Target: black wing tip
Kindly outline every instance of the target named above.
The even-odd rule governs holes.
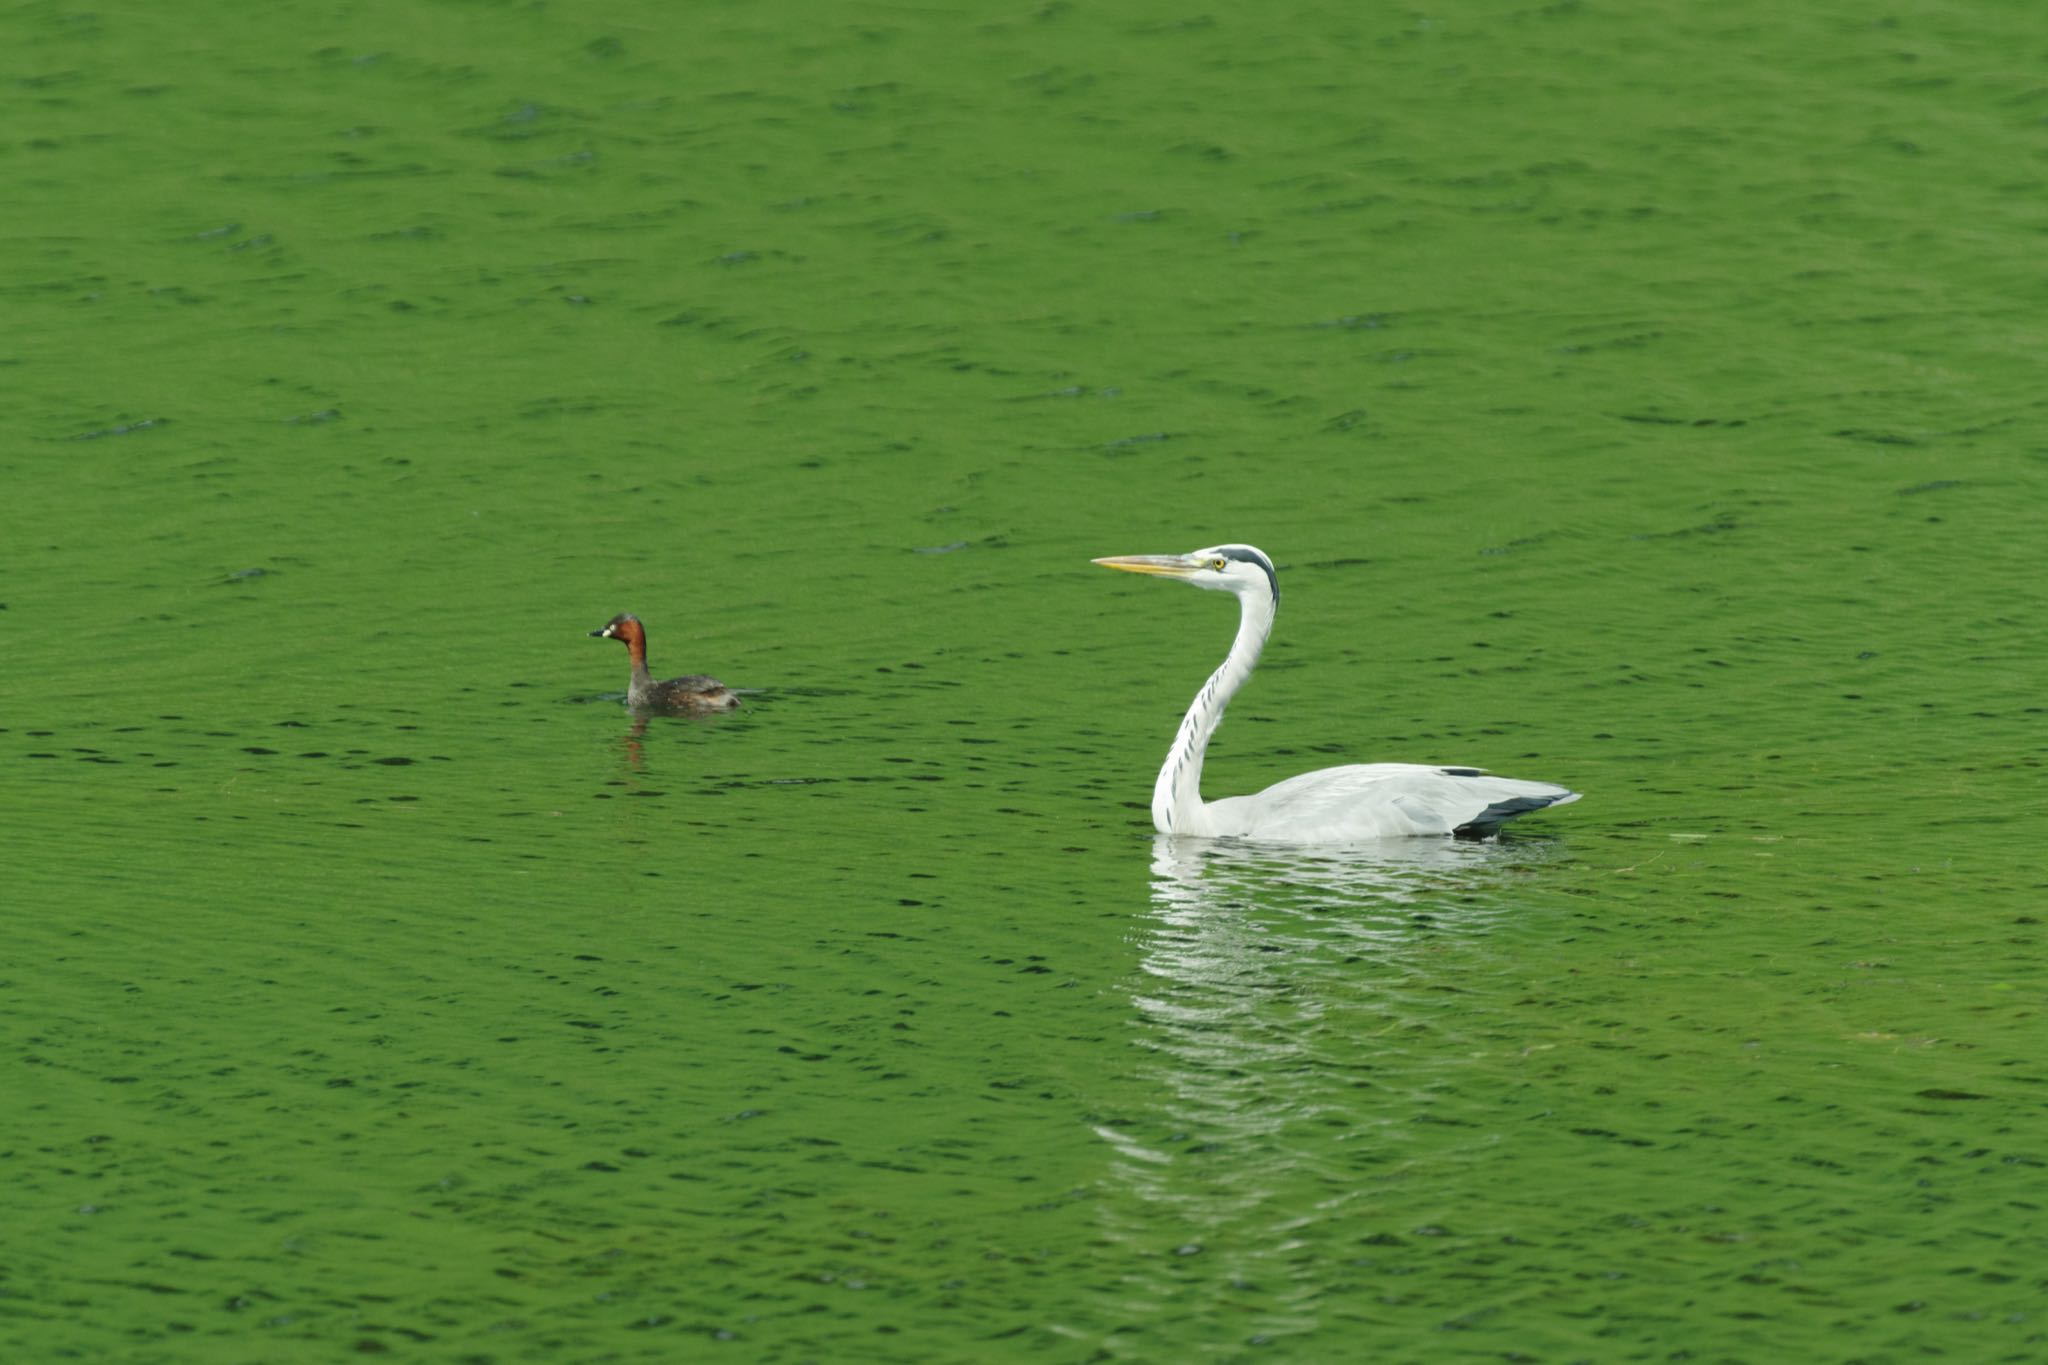
[[[1573,791],[1562,791],[1555,795],[1515,797],[1493,803],[1472,819],[1454,828],[1453,836],[1465,838],[1484,838],[1498,832],[1504,822],[1522,815],[1578,800],[1581,794]],[[1453,775],[1467,775],[1464,771]]]

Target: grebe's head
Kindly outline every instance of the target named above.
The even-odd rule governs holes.
[[[1238,543],[1215,546],[1180,555],[1141,555],[1098,558],[1091,562],[1117,570],[1175,578],[1201,588],[1264,595],[1278,603],[1277,573],[1268,555],[1254,547]]]
[[[610,620],[602,628],[589,632],[589,636],[601,638],[614,638],[629,643],[637,639],[644,640],[644,631],[638,618],[630,613],[621,613]]]

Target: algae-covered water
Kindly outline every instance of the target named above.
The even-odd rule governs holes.
[[[2048,1354],[2041,767],[2044,223],[2048,21],[2018,4],[1279,7],[391,4],[329,9],[18,5],[1,16],[0,810],[6,853],[0,916],[0,1355],[19,1360],[310,1362],[366,1352],[425,1361],[2024,1361]],[[1586,793],[1498,842],[1298,851],[1155,838],[1145,802],[1178,713],[1231,636],[1228,601],[1092,570],[1091,556],[1259,543],[1286,591],[1273,644],[1211,752],[1211,797],[1347,759],[1473,763]],[[626,609],[647,621],[656,673],[710,672],[749,692],[742,712],[704,722],[627,715],[623,651],[586,633]]]

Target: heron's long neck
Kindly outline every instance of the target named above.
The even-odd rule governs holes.
[[[1209,739],[1215,731],[1231,698],[1250,676],[1273,624],[1276,602],[1264,593],[1240,593],[1241,617],[1236,637],[1226,658],[1205,683],[1188,710],[1156,780],[1152,804],[1155,826],[1162,833],[1203,833],[1201,817],[1204,805],[1200,793],[1201,773]]]

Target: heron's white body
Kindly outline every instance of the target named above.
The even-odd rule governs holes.
[[[1409,836],[1486,835],[1516,815],[1577,800],[1579,794],[1552,784],[1497,777],[1472,767],[1397,763],[1347,765],[1314,771],[1285,780],[1252,795],[1204,801],[1199,790],[1206,747],[1232,697],[1248,679],[1269,635],[1277,608],[1277,579],[1267,556],[1250,546],[1224,545],[1182,556],[1129,556],[1095,561],[1110,567],[1183,579],[1201,587],[1233,591],[1242,607],[1239,628],[1229,654],[1191,703],[1155,783],[1152,804],[1154,823],[1160,833],[1244,837],[1302,843],[1336,843]]]
[[[1256,794],[1206,802],[1193,811],[1171,813],[1163,823],[1155,806],[1155,825],[1163,832],[1238,836],[1306,843],[1331,843],[1382,838],[1483,832],[1492,826],[1474,823],[1486,812],[1507,803],[1531,802],[1513,813],[1576,801],[1578,794],[1551,784],[1498,777],[1476,769],[1400,763],[1345,765],[1313,771],[1277,783]]]

